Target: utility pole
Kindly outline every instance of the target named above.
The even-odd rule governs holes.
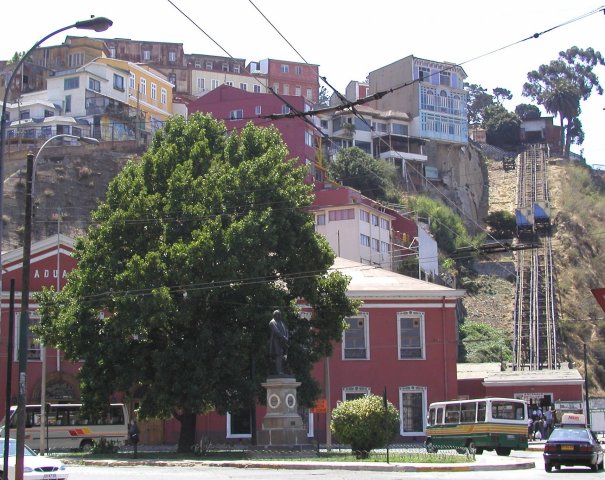
[[[587,426],[591,426],[590,418],[589,401],[588,378],[588,371],[587,366],[588,368],[587,357],[587,346],[584,342],[583,355],[585,375],[584,383],[585,391],[585,398],[586,418]]]
[[[23,242],[22,286],[21,291],[21,307],[19,329],[19,389],[18,393],[16,453],[15,480],[23,480],[23,469],[25,438],[26,414],[27,378],[27,363],[29,319],[29,288],[31,245],[32,200],[33,167],[34,155],[30,152],[27,157],[25,203],[24,237]]]

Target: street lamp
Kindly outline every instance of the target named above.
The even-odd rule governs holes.
[[[8,80],[5,84],[5,89],[0,119],[0,266],[1,260],[3,229],[3,216],[4,156],[6,129],[5,119],[8,99],[11,85],[19,69],[32,52],[45,41],[54,35],[73,28],[89,30],[100,32],[107,30],[114,22],[104,17],[93,17],[86,20],[80,21],[54,31],[44,37],[34,44],[22,57],[16,65]],[[19,351],[19,382],[17,422],[17,455],[15,469],[15,480],[23,480],[23,462],[26,412],[25,411],[27,357],[25,351]],[[27,312],[22,310],[21,321],[27,320]],[[24,259],[25,257],[25,248],[30,254],[30,246],[24,244]],[[20,339],[19,345],[25,349],[27,344]],[[31,196],[28,202],[31,216]],[[26,197],[26,210],[28,201]],[[24,303],[22,294],[22,304]],[[31,235],[31,226],[29,234]],[[29,274],[29,265],[27,269]]]
[[[46,399],[47,365],[46,345],[41,345],[41,358],[42,362],[40,402],[41,407],[40,416],[40,454],[43,456],[47,448],[45,432],[46,418],[46,409],[45,411]],[[41,146],[33,160],[31,182],[31,191],[30,196],[32,201],[35,193],[35,176],[38,159],[46,146],[55,140],[61,138],[69,138],[77,140],[82,143],[97,145],[100,143],[98,139],[89,137],[85,137],[68,134],[58,134],[49,138]],[[24,241],[31,243],[31,216],[25,220],[30,224],[29,240]],[[59,266],[57,269],[57,291],[59,290],[60,282]],[[25,329],[25,336],[27,333],[27,327],[22,327],[26,322],[20,323],[20,335]],[[24,267],[26,262],[25,251],[24,253]],[[30,259],[28,254],[27,261],[28,265]],[[25,294],[22,291],[22,300]],[[28,182],[30,177],[28,175]]]
[[[15,473],[15,479],[23,480],[23,460],[25,440],[26,408],[27,344],[27,335],[29,323],[29,286],[31,251],[32,198],[34,174],[34,167],[41,152],[50,142],[58,138],[71,138],[79,140],[85,143],[100,143],[97,139],[66,134],[59,134],[48,139],[39,150],[35,158],[31,152],[27,155],[25,207],[23,254],[21,300],[21,308],[19,328],[19,386],[17,412],[17,443]],[[41,403],[41,415],[45,416],[44,403]],[[45,377],[42,388],[45,393]],[[43,373],[47,369],[44,364]]]

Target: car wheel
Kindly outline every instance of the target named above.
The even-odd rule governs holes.
[[[599,467],[599,463],[594,463],[596,464],[591,464],[590,467],[591,471],[596,472],[598,471]]]
[[[509,456],[511,452],[511,450],[510,448],[500,447],[495,449],[498,456]]]
[[[80,450],[87,453],[91,451],[94,445],[93,441],[91,440],[83,440],[80,445]]]
[[[602,458],[600,462],[599,464],[598,462],[598,470],[603,470],[605,467],[605,458]]]
[[[555,470],[560,471],[561,469],[561,465],[556,465],[554,466]]]
[[[552,464],[546,463],[545,464],[545,471],[549,473],[551,472],[553,467]]]

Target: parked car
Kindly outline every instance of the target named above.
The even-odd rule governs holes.
[[[563,466],[572,466],[581,465],[589,467],[592,471],[603,470],[604,466],[604,462],[603,449],[596,436],[588,427],[581,425],[562,425],[554,428],[546,443],[544,449],[544,454],[545,470],[550,473],[553,467],[558,470]]]
[[[37,454],[27,446],[24,447],[24,472],[23,476],[24,480],[67,480],[69,474],[65,466],[60,460],[46,456],[41,456]],[[16,440],[9,439],[8,480],[15,480]],[[0,464],[0,476],[1,476],[4,463],[4,451],[5,439],[0,439],[0,458],[2,461]]]

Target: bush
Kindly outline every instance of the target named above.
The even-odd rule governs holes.
[[[357,399],[343,402],[333,410],[330,428],[339,441],[350,445],[353,452],[358,458],[367,457],[372,449],[383,447],[398,433],[399,425],[399,417],[397,409],[388,401],[386,415],[382,400],[381,396],[369,395]]]
[[[91,450],[91,454],[110,454],[118,452],[119,448],[119,443],[114,440],[108,440],[102,437],[97,441],[95,441]]]

